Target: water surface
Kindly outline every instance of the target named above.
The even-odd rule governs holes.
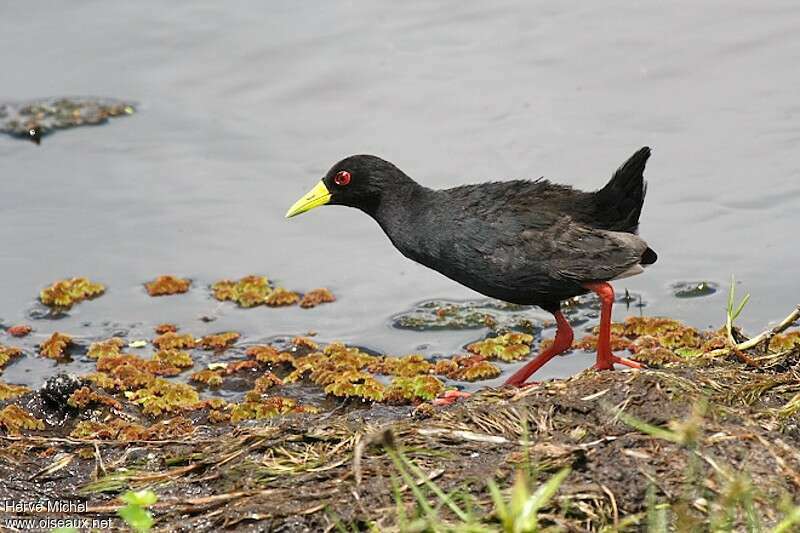
[[[103,321],[130,326],[143,335],[153,323],[172,321],[197,334],[234,328],[251,340],[316,330],[322,340],[338,339],[393,353],[452,353],[481,332],[423,333],[390,329],[389,317],[427,298],[471,299],[479,295],[399,255],[373,221],[355,210],[329,207],[286,221],[282,215],[336,160],[353,153],[372,153],[389,159],[426,186],[444,187],[490,179],[544,176],[589,190],[602,186],[616,167],[643,144],[654,148],[646,174],[650,184],[640,232],[661,258],[645,275],[616,283],[644,296],[649,314],[668,314],[700,327],[723,323],[726,284],[732,273],[753,297],[740,322],[751,331],[785,315],[800,299],[796,269],[800,255],[796,240],[800,182],[799,4],[792,2],[547,3],[515,0],[495,2],[132,2],[114,5],[99,1],[4,3],[0,10],[2,80],[0,100],[87,94],[137,101],[140,113],[98,128],[83,128],[48,136],[41,145],[0,137],[0,316],[8,325],[23,321],[41,287],[63,276],[85,275],[111,287],[104,297],[78,306],[61,321],[37,321],[30,345],[56,330],[89,337],[101,333]],[[218,307],[202,288],[216,279],[262,273],[295,290],[330,287],[340,301],[314,310],[223,307],[211,325],[196,319]],[[194,278],[196,288],[186,296],[148,299],[140,283],[167,272]],[[669,285],[686,279],[718,282],[724,290],[705,298],[675,299]],[[586,366],[586,357],[560,359],[541,376],[564,375]],[[35,383],[43,374],[11,370],[4,380]],[[619,307],[616,318],[631,312]]]

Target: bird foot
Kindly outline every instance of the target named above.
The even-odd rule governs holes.
[[[630,368],[639,369],[646,368],[642,364],[625,358],[610,354],[610,357],[601,359],[599,357],[596,364],[592,368],[599,371],[602,370],[614,370],[614,364],[619,364]]]
[[[432,404],[438,406],[447,406],[452,404],[462,399],[466,399],[472,395],[469,393],[457,390],[447,390],[440,396],[432,400]]]

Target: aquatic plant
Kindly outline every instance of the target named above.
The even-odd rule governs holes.
[[[522,359],[530,353],[530,346],[533,340],[533,336],[528,334],[516,332],[512,332],[497,336],[488,338],[482,341],[476,342],[471,344],[466,347],[468,351],[490,358],[498,358],[506,362],[510,362]]]
[[[72,342],[72,336],[58,332],[54,332],[51,337],[42,343],[39,348],[40,355],[52,359],[60,360],[66,357],[66,351],[68,347]]]
[[[297,405],[297,401],[291,398],[276,396],[272,396],[267,398],[263,398],[258,401],[247,401],[230,405],[230,422],[235,423],[240,421],[249,419],[256,420],[273,418],[280,415],[288,414],[294,412],[303,412],[306,408]]]
[[[272,290],[269,281],[266,277],[253,275],[246,276],[237,281],[227,280],[222,280],[217,282],[212,285],[213,296],[218,300],[223,301],[234,301],[242,307],[251,307],[261,305],[265,303],[266,298]]]
[[[239,372],[243,370],[255,370],[259,369],[259,363],[254,360],[242,360],[225,364],[225,374],[228,375],[233,374]]]
[[[287,363],[292,364],[295,358],[290,354],[286,352],[281,352],[276,348],[270,345],[255,345],[250,347],[245,351],[246,355],[254,359],[259,362],[271,365],[277,365]]]
[[[152,359],[163,363],[171,367],[182,368],[187,368],[193,366],[194,363],[189,352],[173,349],[161,349],[154,354]]]
[[[108,356],[116,356],[121,355],[122,348],[125,347],[126,343],[122,338],[114,337],[109,339],[92,343],[88,349],[87,356],[93,359],[97,359]]]
[[[45,426],[43,421],[38,419],[17,405],[11,404],[0,410],[0,427],[4,428],[7,433],[13,435],[19,434],[20,430],[44,430]]]
[[[223,376],[221,371],[208,369],[204,369],[193,373],[189,376],[190,380],[195,382],[202,383],[210,387],[217,387],[223,384]]]
[[[423,400],[432,400],[441,394],[445,388],[444,383],[434,376],[424,375],[425,376],[406,377],[398,376],[393,378],[392,381],[385,394],[386,401],[391,403],[406,402],[413,402]]]
[[[240,337],[240,334],[236,332],[225,332],[203,336],[200,340],[200,345],[205,349],[209,350],[222,351],[233,345]]]
[[[114,390],[122,390],[129,387],[125,387],[120,379],[109,376],[108,373],[98,372],[86,374],[81,376],[82,380],[87,381],[102,389],[111,391]],[[141,387],[153,379],[153,376],[149,376],[149,381],[142,383]]]
[[[14,398],[30,392],[30,389],[24,386],[20,385],[9,384],[2,381],[0,381],[0,401]]]
[[[164,275],[156,278],[156,279],[145,284],[146,290],[150,296],[159,296],[179,294],[187,292],[191,285],[191,281],[188,279],[179,278],[171,275]]]
[[[373,358],[374,360],[370,362],[367,368],[370,372],[387,375],[411,377],[423,374],[429,374],[435,366],[422,356],[417,354],[413,354],[402,357],[392,357],[388,356],[380,358]]]
[[[346,398],[355,397],[367,400],[378,402],[383,400],[385,387],[370,374],[351,370],[347,370],[338,375],[335,379],[329,381],[324,388],[325,392],[334,396]]]
[[[495,378],[501,374],[500,368],[480,356],[474,356],[470,357],[463,357],[455,358],[454,361],[457,365],[457,369],[445,375],[452,379],[463,381],[475,381]]]
[[[266,297],[264,301],[266,305],[271,307],[288,306],[296,304],[301,299],[298,293],[285,289],[281,287],[277,287],[270,292]]]
[[[312,308],[324,303],[330,303],[335,301],[336,299],[332,292],[326,288],[319,288],[306,292],[303,296],[300,302],[300,308]]]
[[[277,376],[271,372],[267,370],[263,375],[256,379],[252,390],[260,394],[265,392],[271,388],[277,386],[283,385],[283,381]]]
[[[119,418],[113,418],[105,423],[93,420],[83,420],[78,422],[70,433],[70,437],[77,439],[96,440],[118,440],[122,441],[145,440],[157,440],[181,437],[192,433],[195,428],[191,420],[181,416],[156,422],[148,427]]]
[[[291,344],[297,347],[302,348],[306,348],[313,351],[317,351],[320,345],[310,338],[306,336],[296,336],[291,339]]]
[[[122,404],[110,396],[105,394],[99,393],[85,386],[74,391],[67,400],[67,404],[72,407],[78,409],[83,409],[92,404],[97,404],[106,405],[115,409],[119,410],[123,409]]]
[[[440,300],[430,300],[419,303],[413,309],[393,317],[392,322],[394,327],[402,329],[411,329],[421,331],[477,329],[488,327],[493,331],[515,329],[521,329],[529,331],[539,327],[539,321],[529,316],[528,311],[530,307],[517,305],[489,299],[458,302]]]
[[[136,112],[133,104],[108,98],[82,97],[57,97],[17,103],[0,104],[0,131],[16,137],[25,138],[39,144],[42,138],[54,131],[87,125],[97,125],[105,123],[111,118],[126,116]]]
[[[142,413],[157,416],[165,412],[173,412],[191,406],[200,400],[196,390],[190,386],[182,383],[174,383],[161,378],[157,378],[146,387],[135,391],[128,391],[124,394],[129,400],[142,406]]]
[[[123,355],[103,357],[97,361],[97,370],[101,372],[107,372],[111,377],[116,377],[122,380],[126,387],[132,384],[131,377],[137,385],[145,378],[149,384],[146,376],[174,376],[181,372],[180,368],[163,359],[154,358],[152,359],[144,359],[135,355],[125,354]],[[176,358],[181,359],[185,362],[185,359],[177,352]],[[165,351],[164,354],[170,353]]]
[[[56,281],[51,285],[40,292],[40,301],[47,306],[69,309],[75,304],[85,300],[94,298],[102,295],[105,291],[105,286],[99,283],[92,282],[83,276],[75,278]]]
[[[775,335],[769,340],[769,350],[776,352],[782,352],[794,349],[800,347],[800,330],[796,330],[788,333]]]
[[[23,352],[19,348],[7,346],[0,344],[0,370],[4,366],[13,358],[21,356]]]
[[[177,325],[169,323],[163,323],[158,325],[154,328],[155,334],[162,335],[166,333],[175,333],[178,329]]]
[[[196,347],[197,341],[191,334],[178,334],[174,332],[167,332],[153,339],[153,344],[160,349],[192,349]]]
[[[6,330],[9,335],[13,337],[24,337],[28,335],[32,331],[32,327],[24,324],[12,326]]]

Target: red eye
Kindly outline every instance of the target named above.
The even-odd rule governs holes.
[[[334,180],[335,184],[339,186],[345,186],[349,184],[351,180],[351,174],[347,171],[340,171],[335,175]]]

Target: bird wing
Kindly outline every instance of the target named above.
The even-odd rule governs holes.
[[[545,230],[526,229],[522,233],[522,239],[542,263],[543,268],[553,278],[580,282],[587,281],[602,281],[611,280],[639,263],[647,247],[645,241],[633,234],[596,229],[576,222],[570,216],[562,216]]]

